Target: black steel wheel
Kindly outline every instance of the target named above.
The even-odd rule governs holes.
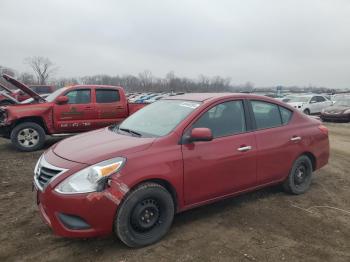
[[[311,183],[312,177],[312,163],[309,157],[305,155],[303,155],[298,158],[294,163],[289,175],[287,179],[284,181],[283,186],[286,192],[293,194],[301,194],[306,192],[309,188]]]
[[[162,186],[155,183],[148,182],[140,185],[129,193],[118,209],[114,225],[116,233],[120,240],[130,247],[140,247],[152,244],[160,240],[168,231],[172,223],[175,211],[174,202],[170,193]]]

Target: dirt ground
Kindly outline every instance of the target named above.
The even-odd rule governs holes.
[[[36,160],[42,152],[22,153],[15,151],[6,140],[0,138],[0,261],[161,261],[330,261],[350,261],[350,124],[327,124],[330,129],[331,157],[329,165],[315,173],[310,191],[303,195],[293,196],[283,193],[279,187],[273,187],[178,214],[168,235],[160,243],[141,249],[129,249],[113,236],[101,239],[73,240],[54,236],[48,227],[41,221],[35,202],[35,197],[31,190],[32,173]]]

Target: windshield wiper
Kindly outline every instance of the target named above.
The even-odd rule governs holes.
[[[141,137],[142,135],[139,133],[130,129],[124,128],[120,128],[117,130],[120,130],[131,134],[135,136]]]

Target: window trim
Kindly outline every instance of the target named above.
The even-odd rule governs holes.
[[[109,104],[121,102],[121,98],[120,91],[119,89],[103,88],[96,88],[95,91],[95,103],[98,104]],[[103,91],[116,91],[118,93],[119,99],[119,100],[111,102],[106,102],[102,103],[97,101],[97,92],[102,90]]]
[[[67,96],[68,93],[75,91],[88,90],[90,93],[90,101],[87,103],[67,103],[67,105],[78,105],[91,104],[92,102],[92,90],[89,88],[78,88],[80,89],[75,89],[66,91],[63,96]]]
[[[287,108],[281,105],[269,101],[253,99],[249,99],[248,101],[249,105],[249,110],[251,115],[251,119],[254,130],[255,131],[265,130],[270,129],[282,127],[288,125],[292,119],[293,115],[294,115],[294,111]],[[252,105],[252,101],[255,101],[267,103],[275,105],[278,107],[279,116],[280,116],[281,125],[271,127],[261,128],[257,128],[256,120],[255,117]],[[288,122],[284,124],[283,121],[281,112],[280,107],[282,107],[292,112],[292,114]]]
[[[200,118],[207,112],[214,107],[220,104],[227,102],[231,102],[238,101],[242,102],[242,106],[244,115],[245,125],[245,131],[240,133],[232,134],[218,137],[214,137],[212,141],[214,141],[217,139],[233,136],[244,134],[255,131],[253,128],[252,124],[251,115],[250,117],[249,107],[247,99],[243,98],[233,98],[235,99],[230,98],[230,99],[221,100],[209,105],[201,110],[196,117],[192,119],[188,125],[183,129],[182,135],[180,139],[179,144],[188,144],[188,133],[191,128],[196,121]]]

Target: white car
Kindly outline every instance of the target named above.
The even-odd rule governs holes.
[[[300,111],[304,112],[306,114],[315,114],[320,113],[323,109],[328,107],[332,105],[334,103],[328,99],[324,96],[320,95],[315,95],[309,94],[307,95],[299,95],[291,96],[288,102],[287,103]]]

